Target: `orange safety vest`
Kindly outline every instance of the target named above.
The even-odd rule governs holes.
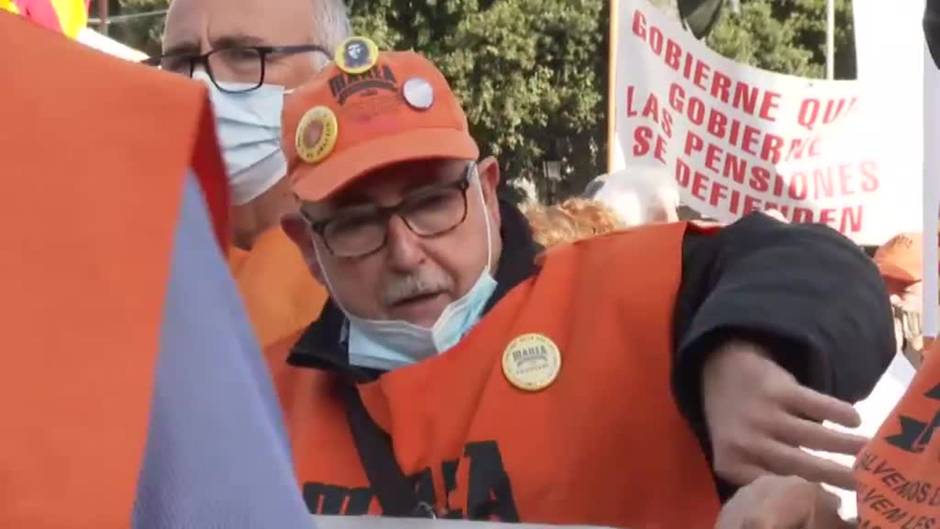
[[[925,356],[925,361],[904,397],[874,438],[858,457],[855,470],[858,492],[859,529],[937,529],[940,525],[940,346],[940,342],[934,342],[934,346]]]
[[[357,385],[368,414],[392,439],[395,457],[404,474],[415,478],[418,496],[447,516],[537,523],[588,524],[645,529],[712,528],[720,506],[710,469],[697,440],[677,408],[670,390],[673,309],[681,278],[681,245],[687,225],[673,224],[638,229],[553,248],[543,257],[539,273],[511,290],[458,345],[440,356],[384,374],[373,382]],[[359,458],[337,388],[342,382],[325,372],[287,367],[283,347],[268,351],[293,446],[296,470],[310,511],[325,514],[374,514],[381,513]],[[550,339],[560,351],[561,369],[553,383],[540,391],[525,391],[510,383],[503,369],[504,353],[514,339],[531,332]]]
[[[265,231],[257,237],[251,250],[247,251],[231,246],[229,253],[229,265],[240,291],[253,327],[261,345],[265,347],[294,334],[308,326],[317,316],[327,297],[326,291],[313,277],[300,252],[280,227],[276,226]]]

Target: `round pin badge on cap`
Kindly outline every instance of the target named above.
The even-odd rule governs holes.
[[[334,61],[339,68],[345,73],[354,75],[363,73],[371,69],[377,61],[379,53],[377,45],[369,39],[364,37],[351,37],[340,44],[335,52]]]
[[[561,368],[561,354],[554,342],[549,338],[541,334],[531,333],[516,337],[505,349],[502,360],[503,373],[511,384],[521,390],[533,392],[539,391],[548,387],[556,380]]]
[[[434,90],[431,84],[425,79],[418,77],[407,79],[407,81],[402,85],[402,95],[408,105],[414,109],[419,110],[427,110],[434,104]]]
[[[329,155],[334,148],[338,137],[338,123],[335,115],[332,110],[324,106],[317,106],[307,111],[301,119],[296,131],[295,144],[298,155],[303,161],[311,164],[318,163]]]

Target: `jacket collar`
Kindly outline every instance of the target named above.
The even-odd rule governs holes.
[[[357,381],[373,380],[381,371],[349,365],[343,334],[346,323],[345,315],[330,298],[326,303],[318,319],[307,328],[292,349],[287,360],[288,364],[297,367],[308,367],[334,372]],[[542,249],[534,240],[527,220],[517,208],[505,201],[500,200],[502,252],[495,276],[497,287],[484,309],[484,316],[513,288],[533,275],[536,270],[535,258]]]

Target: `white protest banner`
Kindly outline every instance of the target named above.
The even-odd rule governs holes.
[[[924,144],[925,155],[924,172],[924,295],[923,330],[925,336],[936,337],[940,334],[940,316],[937,311],[940,307],[940,295],[938,281],[938,235],[940,211],[940,95],[940,72],[928,54],[925,61],[925,104],[924,125],[925,129]]]
[[[819,81],[768,72],[723,58],[695,39],[645,0],[620,0],[614,4],[613,41],[611,172],[638,165],[661,164],[676,178],[684,203],[701,213],[722,221],[732,221],[754,210],[776,209],[791,222],[825,222],[861,244],[880,244],[899,232],[921,229],[920,205],[911,202],[911,193],[920,194],[920,172],[906,169],[919,161],[891,159],[890,152],[879,146],[887,136],[904,134],[904,130],[885,130],[868,116],[856,81]]]

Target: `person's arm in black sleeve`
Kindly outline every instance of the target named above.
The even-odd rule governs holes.
[[[675,356],[673,374],[673,388],[677,403],[707,450],[709,445],[704,420],[701,383],[702,369],[710,353],[730,339],[742,339],[765,348],[777,363],[793,374],[802,385],[852,403],[866,397],[889,364],[895,349],[888,294],[874,264],[850,241],[826,226],[786,224],[762,214],[752,214],[716,232],[700,233],[690,228],[683,241],[682,280],[677,298],[674,324]]]

